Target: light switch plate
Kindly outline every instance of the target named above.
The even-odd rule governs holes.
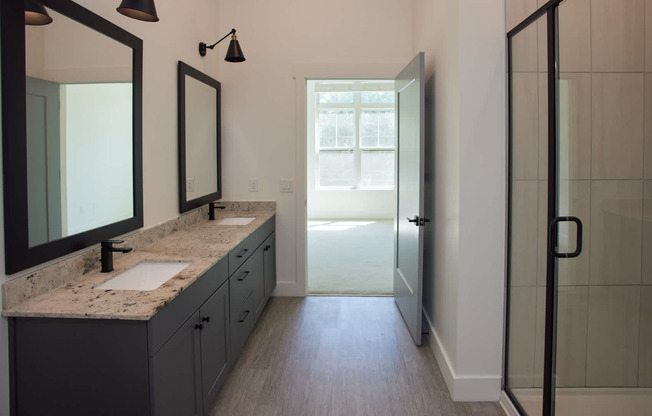
[[[280,192],[283,193],[293,193],[293,180],[287,179],[285,179],[280,181]]]
[[[253,178],[249,180],[249,192],[258,192],[259,186],[259,181],[257,178]]]

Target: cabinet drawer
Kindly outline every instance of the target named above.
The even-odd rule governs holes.
[[[231,359],[233,363],[236,360],[239,354],[254,326],[254,312],[253,297],[249,296],[238,308],[231,308],[231,321],[230,325],[231,337]]]
[[[229,254],[229,275],[231,275],[253,254],[256,248],[259,243],[254,239],[252,235],[246,239],[233,249]]]
[[[248,237],[235,247],[229,254],[229,275],[232,275],[254,252],[263,241],[274,231],[275,223],[275,215],[270,220],[266,221],[262,226],[255,231]]]
[[[262,256],[259,252],[255,252],[229,279],[230,287],[230,302],[232,307],[231,311],[234,312],[234,307],[238,308],[247,297],[258,287],[257,283],[261,281],[263,277],[263,262]]]

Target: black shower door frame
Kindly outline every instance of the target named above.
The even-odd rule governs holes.
[[[557,195],[558,185],[557,181],[558,109],[558,82],[559,78],[558,53],[558,6],[564,0],[551,0],[507,33],[508,53],[508,158],[508,222],[506,290],[505,337],[503,380],[503,389],[521,415],[527,415],[507,384],[510,328],[509,323],[510,310],[511,258],[512,204],[512,176],[513,104],[512,95],[513,91],[512,38],[545,15],[547,16],[547,55],[548,123],[548,181],[547,204],[547,224],[553,224],[558,215]],[[546,282],[544,360],[543,379],[543,416],[553,416],[555,411],[555,391],[557,295],[557,287],[556,258],[547,249],[546,266]],[[556,241],[550,241],[554,238],[548,226],[547,247],[556,247]]]

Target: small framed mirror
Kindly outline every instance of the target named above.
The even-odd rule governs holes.
[[[221,87],[218,81],[179,60],[178,67],[178,120],[179,136],[178,140],[179,148],[179,190],[180,212],[186,212],[207,203],[221,198],[220,139],[220,127],[221,123],[220,108]]]

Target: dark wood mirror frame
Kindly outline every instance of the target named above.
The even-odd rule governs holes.
[[[5,247],[5,274],[12,274],[98,243],[103,240],[143,227],[142,142],[142,87],[143,45],[142,40],[96,14],[69,0],[39,0],[43,5],[133,49],[133,193],[133,217],[114,223],[32,247],[29,246],[28,229],[27,167],[26,132],[26,95],[25,34],[23,1],[11,0],[0,0],[1,49],[2,69],[2,131]]]
[[[186,212],[213,201],[220,199],[222,195],[221,176],[221,112],[220,108],[221,96],[221,86],[220,82],[188,65],[180,61],[178,63],[178,123],[179,187],[179,203],[181,213]],[[209,86],[216,89],[216,109],[217,133],[216,137],[217,151],[216,159],[217,163],[217,191],[203,195],[191,200],[187,200],[186,177],[186,101],[186,75]]]

